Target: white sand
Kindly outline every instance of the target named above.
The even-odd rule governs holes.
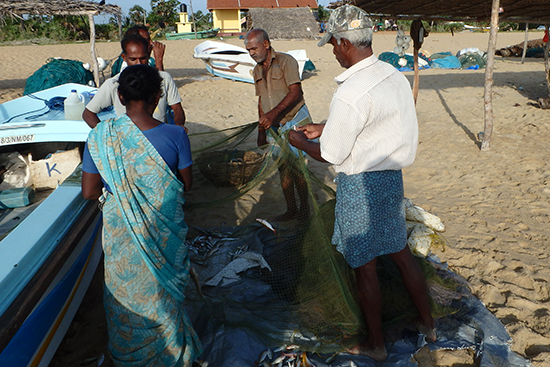
[[[420,74],[420,90],[417,106],[420,129],[420,145],[416,162],[404,171],[406,197],[442,218],[447,228],[445,235],[450,244],[446,251],[437,253],[454,271],[463,276],[473,285],[473,291],[504,324],[513,338],[512,349],[532,361],[534,366],[550,366],[550,271],[548,267],[550,228],[550,171],[549,162],[550,111],[535,108],[537,97],[547,97],[543,59],[528,59],[522,65],[519,58],[505,59],[497,57],[494,72],[494,133],[490,152],[481,152],[476,144],[476,135],[484,129],[483,121],[484,109],[483,100],[484,70],[423,70]],[[202,61],[192,58],[193,49],[200,41],[167,41],[166,70],[172,74],[179,88],[190,129],[200,129],[200,125],[218,128],[240,125],[257,120],[257,105],[253,85],[209,77]],[[56,56],[89,62],[90,52],[88,43],[50,46],[21,46],[1,47],[0,103],[21,96],[26,79],[44,63],[47,58]],[[327,118],[330,100],[335,86],[333,80],[342,70],[335,60],[330,46],[318,48],[315,41],[273,41],[275,50],[304,49],[319,71],[309,75],[302,83],[306,101],[316,123]],[[96,306],[77,319],[75,328],[67,337],[53,365],[66,366],[90,356],[90,342],[98,339],[88,325],[103,323],[101,312]],[[423,47],[429,52],[456,51],[469,46],[487,50],[488,34],[470,32],[454,34],[430,34]],[[419,358],[423,366],[473,365],[473,354],[465,350],[456,352],[420,353]],[[395,33],[375,33],[373,46],[376,53],[393,50]],[[98,55],[109,60],[119,54],[119,43],[101,43],[97,45]],[[524,33],[499,33],[497,47],[502,47],[524,41]],[[330,182],[331,175],[323,164],[315,167]],[[222,211],[208,224],[221,225],[225,217]],[[228,39],[231,44],[243,45],[240,39]],[[543,37],[541,32],[529,35],[531,39]],[[406,72],[407,76],[412,83],[412,72]]]

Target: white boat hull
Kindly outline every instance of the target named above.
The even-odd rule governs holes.
[[[194,48],[194,58],[201,59],[205,62],[207,71],[213,75],[236,81],[254,83],[252,75],[253,68],[255,67],[256,63],[244,48],[220,42],[212,41],[205,41]],[[293,50],[286,52],[297,60],[299,68],[300,77],[301,79],[305,64],[308,60],[305,50]]]

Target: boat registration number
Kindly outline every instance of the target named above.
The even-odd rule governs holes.
[[[8,145],[21,143],[25,143],[34,142],[34,138],[35,138],[34,134],[23,134],[25,135],[20,135],[4,137],[0,137],[0,146],[3,145]]]

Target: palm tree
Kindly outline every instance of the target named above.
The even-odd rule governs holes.
[[[138,5],[134,5],[133,7],[129,9],[129,14],[131,21],[135,24],[145,24],[146,22],[147,12],[145,9]]]

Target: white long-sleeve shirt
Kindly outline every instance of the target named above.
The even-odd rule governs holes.
[[[379,60],[373,55],[352,66],[334,79],[338,84],[331,102],[329,116],[320,138],[321,156],[335,166],[335,171],[350,175],[368,171],[397,170],[412,164],[415,158],[418,142],[418,125],[414,102],[410,85],[406,78],[390,64]]]

